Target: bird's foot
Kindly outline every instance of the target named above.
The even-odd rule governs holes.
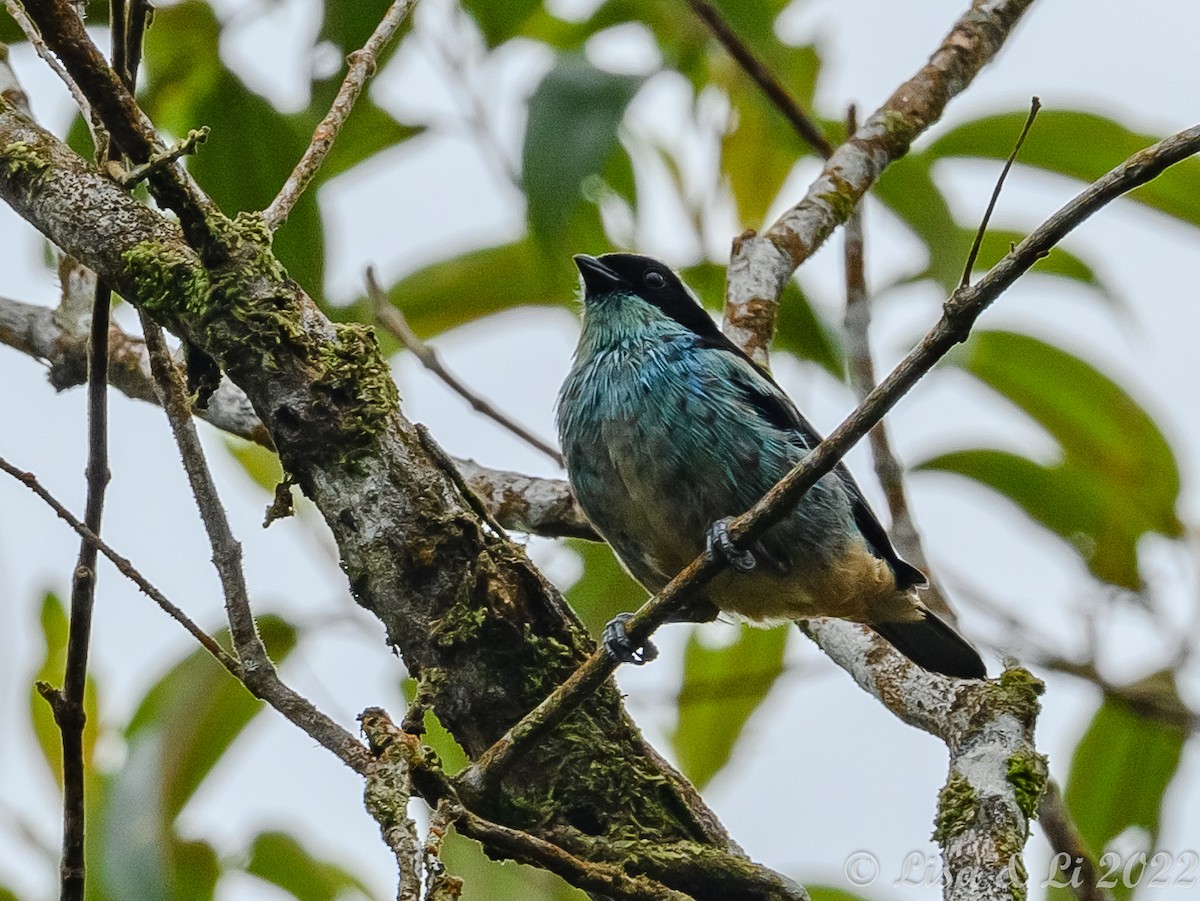
[[[723,560],[740,572],[747,573],[755,569],[757,562],[752,552],[748,550],[740,550],[736,548],[729,533],[729,525],[732,521],[732,517],[726,517],[714,522],[710,527],[706,535],[706,555],[711,559]]]
[[[649,641],[640,647],[635,647],[628,636],[625,624],[634,615],[630,613],[622,613],[612,619],[605,627],[602,638],[602,644],[606,652],[618,662],[642,665],[657,658],[659,654],[657,647]]]

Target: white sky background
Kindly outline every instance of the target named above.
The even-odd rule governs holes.
[[[893,886],[907,852],[936,853],[928,837],[946,760],[941,743],[896,721],[797,635],[790,648],[800,668],[784,677],[749,725],[733,762],[703,794],[751,856],[807,882],[839,882],[847,855],[866,848],[881,861],[882,877],[866,894],[879,899],[934,899],[937,887]],[[1057,280],[1028,277],[1006,294],[980,324],[1025,330],[1060,343],[1102,367],[1147,407],[1171,440],[1184,473],[1183,519],[1191,523],[1200,511],[1200,423],[1195,415],[1196,272],[1200,271],[1199,234],[1125,201],[1107,209],[1071,237],[1068,246],[1092,263],[1125,303],[1118,315],[1096,295]],[[438,257],[516,237],[524,226],[519,199],[461,125],[462,109],[425,41],[409,45],[375,83],[376,98],[399,114],[448,124],[330,185],[322,195],[331,255],[326,290],[335,300],[355,297],[369,262],[389,280]],[[989,112],[1025,109],[1035,93],[1049,109],[1092,109],[1148,133],[1171,133],[1197,121],[1199,5],[1187,0],[1152,0],[1132,6],[1083,0],[1041,0],[1003,51],[932,133]],[[264,497],[223,453],[219,435],[202,429],[236,532],[245,545],[248,580],[260,611],[277,610],[295,622],[320,624],[283,671],[290,682],[348,727],[362,707],[380,703],[398,714],[401,667],[384,646],[381,627],[352,604],[319,523],[286,520],[261,530]],[[58,846],[58,800],[27,725],[29,681],[39,660],[38,599],[48,587],[65,595],[78,541],[37,500],[10,480],[0,483],[0,672],[0,881],[31,897],[52,897],[54,868],[19,838],[21,823],[54,855]],[[285,828],[361,875],[383,898],[394,892],[393,863],[361,805],[358,778],[269,711],[257,719],[184,813],[185,829],[232,855],[260,829]],[[1074,612],[1104,600],[1075,554],[1007,504],[960,478],[919,474],[908,483],[919,523],[939,573],[980,588],[1042,630],[1047,645],[1078,648],[1083,636]],[[161,412],[113,393],[107,538],[204,626],[217,628],[222,604],[205,540]],[[828,115],[855,101],[869,112],[920,65],[967,1],[806,0],[780,22],[786,38],[819,43],[825,62],[817,104]],[[436,343],[448,366],[543,435],[553,436],[552,401],[568,365],[576,328],[569,312],[508,312],[442,336]],[[54,395],[40,365],[0,347],[0,453],[36,474],[73,509],[83,509],[84,392]],[[105,718],[121,723],[163,666],[191,648],[190,639],[106,565],[102,567],[92,650]],[[1047,440],[984,390],[953,371],[924,380],[888,420],[901,457],[911,461],[970,442],[1046,452]],[[553,475],[553,467],[470,410],[407,358],[395,367],[408,417],[428,424],[447,450],[494,466]],[[312,3],[288,0],[226,43],[226,59],[274,102],[294,108],[306,101],[295,89],[306,62],[294,51],[317,26]],[[658,748],[667,751],[685,628],[664,629],[660,663],[619,674],[632,713]],[[510,158],[520,158],[520,98],[536,84],[549,58],[520,44],[507,48],[478,80]],[[42,261],[41,237],[3,206],[0,210],[0,294],[52,305],[58,290]],[[1060,779],[1098,698],[1081,682],[1050,676],[1038,740]],[[891,365],[936,317],[941,296],[922,287],[891,292],[877,307],[873,341],[879,370]],[[993,220],[998,227],[1032,227],[1077,191],[1078,184],[1016,169]],[[1103,642],[1103,659],[1113,679],[1136,678],[1162,665],[1169,656],[1144,614],[1130,612]],[[1185,629],[1198,579],[1185,551],[1160,540],[1145,547],[1143,573],[1164,598],[1174,633]],[[1161,849],[1176,854],[1200,846],[1200,760],[1192,742],[1165,809]],[[851,409],[850,393],[810,366],[776,364],[781,382],[824,431]],[[873,205],[867,223],[869,278],[878,286],[921,264],[920,250]],[[21,46],[12,59],[42,121],[62,133],[70,108],[45,68]],[[960,165],[939,172],[963,221],[976,221],[988,198],[996,166]],[[840,242],[837,238],[802,270],[802,284],[840,319]],[[637,99],[629,127],[670,134],[676,120],[670,85],[658,83]],[[639,234],[639,248],[687,264],[696,250],[674,238],[670,209]],[[595,48],[597,62],[644,67],[646,42],[626,33]],[[578,572],[572,555],[535,540],[532,551],[564,588]],[[260,882],[228,879],[218,894],[224,900],[274,897]],[[1035,883],[1047,873],[1045,841],[1035,831],[1028,868]],[[966,633],[1003,643],[990,621],[966,608]],[[421,0],[417,18],[432,29],[445,20],[445,0]],[[708,252],[718,260],[741,225],[733,219]],[[783,194],[788,203],[800,197],[811,167],[802,167]],[[1194,670],[1180,687],[1193,706],[1200,702],[1200,678]],[[1142,898],[1183,899],[1185,888],[1144,890]],[[849,463],[869,483],[870,461],[858,450]]]

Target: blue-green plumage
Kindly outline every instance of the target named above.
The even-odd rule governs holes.
[[[670,269],[646,257],[612,253],[600,258],[576,257],[585,282],[583,322],[576,358],[559,397],[558,430],[573,490],[583,509],[634,577],[655,592],[705,549],[705,538],[714,521],[746,511],[820,440],[779,387],[724,337]],[[957,675],[981,676],[984,668],[972,648],[920,605],[912,586],[924,583],[923,575],[898,557],[846,469],[839,467],[812,487],[794,511],[751,548],[757,563],[753,573],[725,572],[704,592],[707,604],[761,621],[833,615],[870,623],[922,665]],[[933,655],[905,646],[913,641],[935,644]],[[888,629],[918,634],[888,636]],[[939,638],[953,646],[939,649]]]

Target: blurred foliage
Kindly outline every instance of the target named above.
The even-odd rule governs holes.
[[[1142,838],[1134,844],[1152,856],[1157,848],[1164,797],[1180,763],[1187,736],[1183,728],[1140,714],[1128,700],[1106,697],[1076,749],[1065,789],[1065,798],[1084,843],[1097,859],[1117,837],[1131,829],[1142,831]],[[1171,671],[1161,671],[1126,689],[1131,698],[1143,694],[1159,708],[1184,710]],[[1142,868],[1136,864],[1136,855],[1126,850],[1109,881],[1113,883],[1111,890],[1116,899],[1129,899],[1140,880]],[[1050,896],[1057,901],[1075,897],[1069,888],[1054,887]],[[1101,870],[1106,874],[1114,867],[1102,861]],[[1125,874],[1124,867],[1132,861],[1135,865]]]
[[[252,838],[245,852],[225,860],[208,842],[181,835],[177,823],[183,809],[263,706],[202,648],[182,657],[151,685],[127,723],[120,725],[106,721],[99,712],[96,678],[89,678],[85,736],[88,771],[86,792],[88,901],[137,898],[146,901],[205,901],[213,898],[218,881],[225,872],[242,871],[270,883],[304,901],[331,901],[335,898],[370,897],[366,889],[349,871],[306,850],[297,838],[281,832],[264,832]],[[54,594],[43,597],[41,618],[45,652],[36,678],[60,681],[67,640],[67,612]],[[30,704],[31,724],[50,772],[61,782],[61,753],[57,730],[40,695]],[[295,628],[276,616],[259,616],[258,631],[273,661],[283,662],[295,647],[299,637]],[[97,766],[92,752],[100,740],[122,749],[117,765]],[[223,646],[230,647],[227,629],[214,636]]]
[[[703,788],[728,762],[746,723],[783,671],[787,638],[796,631],[788,625],[765,629],[739,623],[736,639],[720,647],[707,646],[699,633],[703,626],[694,627],[684,653],[682,683],[677,701],[678,720],[671,738],[672,747],[683,771],[698,788]]]
[[[1142,587],[1137,562],[1137,544],[1150,531],[1178,539],[1185,531],[1176,514],[1180,484],[1179,470],[1169,445],[1151,417],[1121,387],[1081,359],[1030,336],[998,331],[975,331],[965,345],[947,358],[999,392],[1045,429],[1059,444],[1062,458],[1050,467],[1002,450],[972,449],[945,454],[920,464],[921,468],[944,470],[973,478],[1010,498],[1036,520],[1073,544],[1099,579],[1134,590]]]
[[[427,338],[515,307],[573,307],[578,286],[569,254],[620,249],[646,230],[650,207],[682,210],[680,229],[699,247],[728,245],[726,209],[744,226],[762,227],[790,174],[813,154],[683,4],[606,0],[578,19],[559,18],[560,5],[527,0],[465,0],[455,39],[481,48],[480,66],[518,41],[536,44],[550,59],[528,99],[516,187],[524,194],[526,230],[486,247],[456,248],[397,277],[387,292],[418,334]],[[1080,553],[1097,580],[1126,588],[1141,587],[1138,545],[1148,533],[1178,538],[1179,465],[1163,432],[1135,397],[1084,359],[1027,334],[980,332],[947,361],[1011,402],[1056,441],[1060,456],[1048,465],[1011,452],[970,445],[928,460],[921,467],[961,475],[1003,496]],[[89,767],[89,852],[94,873],[88,898],[211,898],[221,874],[239,868],[301,899],[327,899],[363,892],[355,878],[282,832],[263,832],[235,863],[221,858],[209,844],[177,834],[177,817],[260,707],[199,651],[177,662],[148,692],[130,722],[120,727],[99,719],[96,684],[89,685],[88,718],[127,749],[122,764],[101,774]],[[170,137],[207,124],[212,134],[187,166],[227,213],[264,207],[281,186],[337,91],[343,71],[308,65],[307,101],[300,110],[280,110],[246,81],[221,51],[228,32],[277,7],[265,1],[221,18],[202,0],[187,0],[158,9],[147,39],[140,103]],[[1131,825],[1156,834],[1162,800],[1179,761],[1182,738],[1113,701],[1105,702],[1075,753],[1066,800],[1095,851]],[[693,633],[685,652],[672,750],[687,775],[703,786],[728,764],[750,718],[781,674],[788,630],[741,630],[731,645],[710,649]],[[1007,156],[1027,113],[1022,110],[991,115],[934,133],[931,142],[888,168],[873,192],[926,251],[899,283],[928,282],[948,294],[958,283],[976,225],[956,217],[937,175],[955,159],[997,162]],[[334,318],[372,318],[365,300],[334,311],[323,298],[328,249],[320,187],[431,128],[464,129],[465,122],[403,122],[366,90],[322,169],[276,237],[275,248],[290,272]],[[1021,153],[1022,170],[1086,182],[1153,140],[1095,112],[1044,109]],[[788,0],[720,0],[715,4],[738,34],[835,138],[843,110],[815,108],[823,66],[820,46],[781,41],[775,24]],[[785,291],[777,322],[776,349],[845,379],[838,297],[809,297],[793,279]],[[572,541],[583,571],[567,596],[594,635],[617,612],[636,608],[646,596],[603,545]],[[445,860],[467,882],[466,898],[581,898],[541,872],[487,860],[474,843],[450,836]],[[343,57],[367,40],[388,0],[326,1],[300,58]],[[632,126],[626,113],[646,84],[662,77],[688,86],[692,133],[667,143]],[[1130,196],[1183,226],[1200,226],[1200,160],[1188,160]],[[638,74],[605,70],[590,51],[592,39],[620,27],[647,32],[659,48],[659,61]],[[1117,299],[1094,262],[1061,246],[1034,267],[1034,283],[1072,282],[1111,307]],[[714,313],[724,293],[724,259],[695,252],[672,261]],[[60,679],[67,623],[58,599],[43,598],[41,622],[47,648],[38,678]],[[51,771],[58,777],[58,734],[45,703],[34,694],[29,702],[33,729]],[[231,441],[229,449],[256,482],[271,491],[280,474],[269,452]],[[992,266],[1032,225],[992,230],[983,241],[978,267]],[[264,617],[260,625],[276,660],[287,654],[299,636],[284,622]],[[427,737],[452,770],[465,761],[450,735],[431,716]],[[708,141],[716,170],[700,178],[686,154]],[[645,160],[656,160],[670,176],[647,189]],[[400,52],[414,28],[408,23],[380,64]],[[0,41],[23,40],[11,20],[2,17]],[[813,899],[853,899],[840,889],[817,887]],[[106,22],[107,3],[91,2],[91,25]],[[77,121],[71,143],[85,151],[86,131]],[[86,732],[90,763],[99,731]],[[616,228],[614,209],[633,224]]]

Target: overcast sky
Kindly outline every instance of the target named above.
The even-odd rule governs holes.
[[[874,898],[934,899],[937,887],[893,886],[908,853],[935,854],[929,838],[938,789],[945,779],[945,750],[937,740],[901,724],[797,635],[788,653],[795,664],[750,723],[736,759],[703,793],[751,856],[804,881],[843,883],[843,861],[863,849],[880,861],[880,881],[864,892]],[[1191,524],[1200,512],[1200,424],[1195,399],[1200,244],[1197,233],[1126,202],[1114,204],[1072,236],[1069,247],[1093,264],[1122,301],[1118,312],[1095,294],[1048,278],[1027,278],[1002,298],[981,325],[1024,330],[1062,344],[1114,376],[1155,416],[1174,447],[1184,473],[1183,519]],[[1149,133],[1171,133],[1197,122],[1199,4],[1186,0],[1109,4],[1086,0],[1040,0],[1001,54],[931,134],[985,113],[1025,109],[1033,93],[1050,109],[1087,108]],[[374,262],[390,280],[433,259],[518,236],[524,224],[519,198],[462,130],[442,129],[381,156],[367,172],[333,182],[322,195],[331,254],[326,291],[335,300],[356,296],[365,266]],[[236,533],[244,543],[248,578],[258,609],[320,626],[284,676],[347,727],[365,705],[401,710],[398,661],[384,648],[382,628],[352,605],[323,529],[311,515],[260,529],[266,499],[223,453],[221,436],[203,429]],[[27,726],[30,678],[39,660],[38,599],[47,588],[65,593],[78,542],[36,499],[12,481],[0,482],[0,687],[0,881],[32,897],[51,897],[53,866],[34,866],[13,825],[19,817],[49,849],[58,846],[58,802]],[[361,805],[359,780],[299,732],[269,713],[259,717],[183,815],[187,830],[231,852],[261,828],[287,828],[357,871],[382,897],[394,892],[393,863]],[[1075,554],[987,491],[953,477],[928,474],[910,479],[915,510],[936,570],[952,583],[975,585],[1041,628],[1048,646],[1079,647],[1078,608],[1104,600]],[[220,587],[160,410],[113,395],[107,537],[202,624],[214,629],[221,618]],[[967,0],[899,4],[882,0],[811,0],[796,3],[780,23],[785,39],[818,43],[826,63],[816,103],[831,116],[852,100],[871,111],[926,59]],[[577,325],[569,311],[505,313],[439,338],[442,357],[462,378],[542,434],[551,437],[553,396],[568,367]],[[39,364],[0,346],[0,455],[32,470],[71,508],[83,509],[84,397],[81,390],[55,396]],[[1046,436],[959,372],[936,372],[888,419],[899,454],[910,462],[971,442],[1052,455]],[[92,651],[106,719],[121,723],[166,662],[191,649],[186,635],[103,565]],[[553,466],[473,413],[409,359],[396,365],[406,416],[427,423],[448,451],[497,467],[554,475]],[[310,2],[286,0],[227,42],[226,57],[277,104],[299,106],[295,74],[306,63],[288,47],[316,28]],[[398,113],[454,122],[462,113],[427,48],[411,42],[375,83],[376,97]],[[659,749],[667,750],[686,628],[663,631],[660,663],[619,673],[631,712]],[[51,305],[56,294],[38,235],[5,207],[0,208],[0,295]],[[1094,711],[1098,695],[1082,683],[1050,675],[1037,740],[1057,777],[1065,778],[1072,748]],[[512,154],[520,147],[519,100],[548,66],[548,55],[518,45],[504,51],[486,80],[502,141]],[[877,310],[873,340],[881,372],[937,317],[940,294],[920,287],[888,293]],[[1165,541],[1147,541],[1142,566],[1176,632],[1186,626],[1199,581],[1190,553]],[[1102,641],[1103,660],[1113,680],[1141,676],[1167,661],[1161,626],[1132,611]],[[998,226],[1031,228],[1079,189],[1078,184],[1016,169],[994,220]],[[1165,808],[1161,849],[1176,854],[1200,845],[1200,761],[1193,741]],[[776,363],[779,379],[822,430],[832,429],[853,404],[850,394],[816,368]],[[874,205],[867,211],[870,280],[879,286],[914,268],[915,245]],[[69,118],[65,96],[25,47],[12,58],[42,120],[62,133]],[[963,164],[938,171],[964,221],[977,219],[994,181],[995,166]],[[839,243],[835,241],[803,268],[802,281],[838,320]],[[652,82],[631,113],[630,128],[668,128],[677,116],[671,84]],[[627,32],[595,48],[597,61],[634,68],[654,63],[643,36]],[[539,539],[530,548],[564,588],[579,570],[572,554]],[[637,248],[671,257],[693,252],[673,236],[668,210]],[[988,618],[964,606],[966,633],[995,644],[1004,642]],[[1035,884],[1047,874],[1046,843],[1035,830],[1028,869]],[[233,880],[222,886],[221,899],[267,898],[259,884]],[[444,0],[421,0],[419,19],[432,28],[443,19]],[[1193,667],[1180,689],[1195,708],[1200,702],[1200,676]],[[785,196],[797,200],[813,167],[800,166]],[[855,450],[850,465],[869,483],[870,460]],[[1183,899],[1186,889],[1146,891],[1143,898]],[[732,222],[716,253],[744,224]]]

